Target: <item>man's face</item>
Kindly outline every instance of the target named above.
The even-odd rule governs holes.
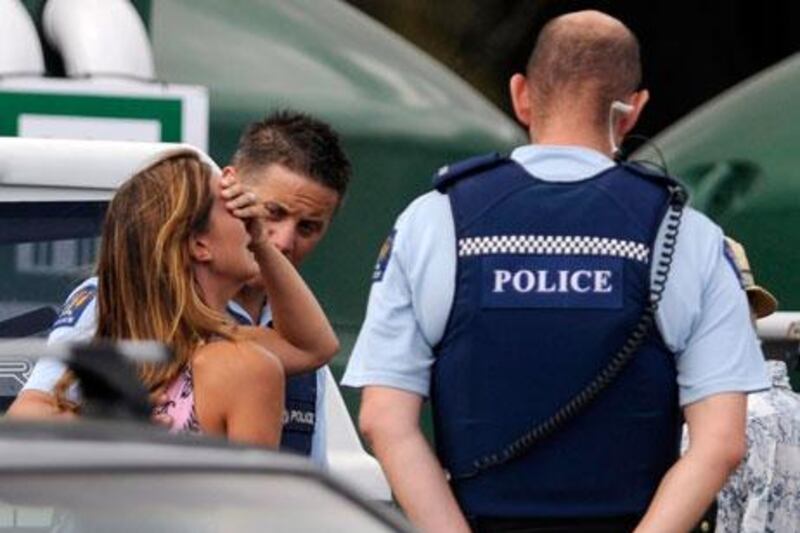
[[[258,194],[266,209],[268,217],[264,226],[269,241],[285,255],[297,267],[314,248],[315,248],[327,231],[340,200],[339,194],[334,190],[310,178],[292,171],[281,165],[273,164],[266,167],[248,171],[246,175],[239,176]]]

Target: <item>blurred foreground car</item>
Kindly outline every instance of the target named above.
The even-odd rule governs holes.
[[[81,417],[70,422],[24,422],[6,419],[0,425],[0,531],[105,532],[176,532],[249,531],[311,532],[335,530],[358,532],[389,532],[410,531],[406,523],[394,510],[375,502],[369,503],[362,494],[313,467],[307,460],[296,456],[229,443],[223,439],[197,435],[175,435],[150,423],[149,393],[140,382],[134,361],[162,363],[172,358],[167,348],[156,342],[78,343],[47,344],[44,340],[13,339],[0,341],[0,360],[15,359],[22,352],[35,359],[43,356],[60,359],[74,373],[81,385],[84,403]]]
[[[72,423],[23,423],[6,421],[0,425],[0,532],[193,532],[309,532],[332,531],[363,532],[390,532],[411,531],[400,516],[384,506],[368,502],[347,486],[313,468],[307,461],[291,455],[238,447],[220,441],[179,438],[153,427],[136,424],[86,420]]]

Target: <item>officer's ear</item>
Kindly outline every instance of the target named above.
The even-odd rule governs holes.
[[[530,91],[527,78],[522,74],[517,73],[512,76],[509,83],[511,101],[514,111],[516,117],[526,128],[530,128],[532,111],[531,106]]]
[[[621,116],[619,124],[619,132],[621,137],[623,137],[632,130],[638,121],[641,113],[649,100],[649,91],[646,89],[641,89],[632,94],[628,102],[632,107],[631,111]]]

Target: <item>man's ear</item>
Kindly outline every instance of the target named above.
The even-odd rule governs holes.
[[[526,128],[530,128],[532,111],[528,81],[524,75],[517,73],[512,76],[509,83],[511,101],[514,111],[516,117]]]
[[[231,177],[236,178],[237,176],[237,172],[236,168],[230,165],[226,166],[222,169],[222,178]]]
[[[201,263],[206,263],[211,261],[213,257],[208,241],[207,237],[201,234],[192,234],[189,240],[189,253],[192,260]]]
[[[633,108],[630,112],[623,115],[620,120],[620,136],[623,137],[634,128],[645,106],[649,100],[649,92],[646,88],[633,93],[629,102],[628,102]]]

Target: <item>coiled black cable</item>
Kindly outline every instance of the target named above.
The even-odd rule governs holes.
[[[456,481],[474,477],[490,469],[507,463],[527,453],[535,444],[552,434],[583,411],[599,394],[609,386],[632,359],[648,335],[655,322],[656,313],[665,289],[673,259],[678,237],[683,209],[687,201],[686,191],[679,185],[669,186],[668,210],[666,216],[664,237],[662,242],[661,253],[650,286],[650,301],[639,321],[621,348],[589,383],[549,417],[529,430],[499,451],[485,455],[473,461],[470,468],[463,472],[450,472],[451,480]]]

